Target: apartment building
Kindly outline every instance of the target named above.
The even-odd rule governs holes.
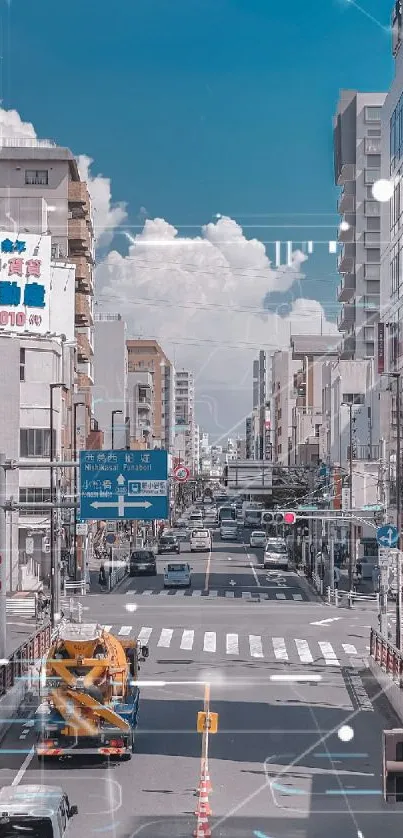
[[[195,401],[194,377],[192,372],[184,370],[177,370],[175,374],[175,447],[176,457],[180,456],[183,463],[194,473],[195,467],[195,417],[194,413]]]
[[[253,361],[253,411],[257,413],[257,422],[254,420],[255,436],[253,446],[255,459],[272,459],[271,414],[272,379],[271,381],[272,369],[272,353],[260,349],[258,358]]]
[[[338,320],[339,330],[342,334],[341,359],[362,359],[375,357],[376,332],[380,308],[380,268],[381,236],[380,203],[373,198],[372,186],[381,176],[381,115],[386,93],[362,93],[355,90],[342,90],[334,122],[334,158],[335,182],[341,189],[338,201],[340,220],[338,239],[341,246],[338,258],[338,270],[341,275],[341,282],[338,288],[338,300],[342,305]]]
[[[105,313],[95,315],[94,328],[94,414],[99,426],[103,429],[104,437],[103,447],[107,450],[114,448],[119,449],[127,447],[128,443],[128,420],[127,416],[128,394],[128,379],[126,342],[127,338],[127,326],[120,314],[111,314]]]
[[[320,456],[320,435],[322,423],[322,395],[323,381],[322,376],[324,360],[338,359],[339,337],[302,335],[292,336],[290,342],[293,361],[299,362],[300,366],[294,377],[293,386],[295,398],[295,403],[292,409],[292,463],[296,465],[312,465],[319,462]]]
[[[293,408],[296,402],[296,396],[294,375],[299,371],[299,362],[292,359],[291,349],[276,351],[272,357],[272,401],[273,451],[273,462],[290,466],[293,462],[292,450],[293,442]]]
[[[149,448],[163,448],[172,454],[173,448],[175,412],[175,379],[173,366],[156,340],[138,339],[130,339],[126,341],[127,352],[128,386],[130,394],[133,381],[130,374],[137,373],[149,373],[149,378],[145,377],[144,382],[137,382],[147,384],[145,398],[153,391],[152,418],[144,418],[144,422],[151,421],[150,427],[151,433],[146,436],[152,438],[147,442]],[[148,381],[150,386],[148,390]]]

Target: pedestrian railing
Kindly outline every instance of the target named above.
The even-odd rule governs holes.
[[[108,578],[108,586],[110,591],[124,578],[127,573],[127,565],[122,565],[112,571]]]
[[[37,600],[35,596],[31,597],[20,597],[6,598],[6,616],[16,616],[28,618],[35,618],[37,614]]]
[[[0,665],[0,697],[12,688],[19,679],[27,678],[31,668],[36,665],[39,667],[41,661],[51,642],[51,627],[49,622],[42,626],[34,633],[10,655],[6,664]]]
[[[339,592],[337,589],[333,588],[333,590],[329,585],[327,588],[327,600],[329,605],[333,604],[337,607],[339,604]]]
[[[316,591],[322,596],[323,594],[323,581],[318,574],[313,573],[312,576],[312,581]]]
[[[370,642],[370,657],[402,688],[403,686],[403,653],[387,639],[374,629],[371,629]]]
[[[351,608],[353,607],[355,602],[375,602],[379,607],[379,593],[368,594],[364,594],[353,591],[349,591],[344,593],[347,598],[348,602],[348,607]]]
[[[67,617],[71,622],[82,623],[82,615],[83,607],[81,603],[77,600],[72,597],[61,597],[60,607],[61,613],[63,617]]]
[[[63,586],[63,592],[64,596],[67,596],[73,594],[84,596],[86,593],[87,584],[85,580],[81,580],[79,581],[64,581]]]

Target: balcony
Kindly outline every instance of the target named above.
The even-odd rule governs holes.
[[[380,169],[366,168],[364,171],[364,179],[365,185],[373,185],[376,181],[380,179],[381,175]]]
[[[366,137],[364,145],[365,154],[381,154],[381,138],[379,137],[374,138]]]
[[[355,304],[351,304],[346,303],[342,307],[341,311],[338,316],[337,320],[337,324],[339,331],[343,331],[350,330],[352,326],[355,321]]]
[[[354,274],[346,274],[343,278],[337,290],[337,298],[339,302],[349,302],[354,296],[356,289],[356,278]]]
[[[355,212],[356,204],[355,195],[351,193],[346,193],[344,189],[343,189],[340,196],[338,200],[338,211],[340,215],[351,212]]]
[[[354,181],[356,176],[356,171],[355,164],[351,163],[345,163],[341,166],[337,180],[337,185],[342,185],[349,182]]]
[[[380,295],[376,294],[369,294],[361,298],[361,304],[364,310],[368,312],[378,312],[380,308]]]
[[[378,232],[364,232],[364,246],[372,248],[380,248],[380,231]]]
[[[92,273],[90,265],[85,256],[76,256],[70,255],[69,257],[74,263],[76,267],[75,277],[76,281],[76,291],[80,292],[80,293],[93,295],[94,291]]]
[[[89,197],[86,183],[81,181],[70,181],[68,185],[68,202],[83,205],[87,205],[89,201]]]
[[[353,243],[355,240],[355,216],[351,217],[349,214],[347,217],[343,217],[341,224],[338,230],[338,241],[342,243]],[[346,225],[346,229],[343,229],[344,225]]]
[[[84,326],[88,327],[93,326],[93,318],[92,307],[89,296],[86,293],[75,293],[75,322],[76,326]]]
[[[77,336],[77,349],[78,363],[88,363],[92,360],[93,354],[92,348],[90,343],[86,335],[78,333]]]
[[[340,358],[343,360],[349,360],[353,358],[355,354],[356,348],[356,339],[354,334],[349,334],[344,336],[340,349]]]
[[[85,219],[79,218],[68,218],[68,228],[69,250],[71,255],[77,254],[78,255],[86,253],[91,257],[91,236]]]
[[[353,255],[349,252],[347,252],[344,246],[341,252],[338,257],[337,262],[338,272],[342,274],[354,274],[354,259]]]

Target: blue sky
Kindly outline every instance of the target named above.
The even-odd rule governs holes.
[[[248,236],[263,240],[290,239],[294,241],[336,238],[336,191],[333,185],[332,120],[340,87],[386,91],[394,72],[388,28],[392,4],[365,0],[361,6],[349,0],[313,0],[301,4],[275,0],[134,0],[58,3],[53,0],[1,0],[3,66],[0,85],[4,108],[16,108],[24,120],[33,122],[39,136],[49,137],[93,158],[95,170],[111,178],[114,201],[127,201],[128,221],[135,232],[141,206],[153,217],[160,216],[179,228],[180,234],[193,235],[219,212],[237,220]],[[335,291],[338,282],[334,257],[329,257],[323,245],[305,265],[304,295],[325,302],[329,315],[336,316]],[[271,301],[281,301],[284,297],[274,294]]]
[[[33,121],[38,132],[93,157],[98,170],[111,177],[114,199],[128,201],[129,223],[136,225],[142,205],[153,216],[162,216],[186,233],[193,231],[185,225],[202,225],[219,212],[237,219],[242,226],[251,225],[247,233],[263,239],[328,237],[328,229],[262,228],[257,224],[336,224],[335,195],[332,183],[332,118],[340,87],[386,90],[393,74],[389,35],[380,26],[389,26],[390,5],[368,0],[360,7],[344,0],[310,0],[309,4],[287,3],[282,0],[124,0],[114,4],[101,0],[95,4],[69,0],[68,6],[49,0],[11,0],[10,7],[3,5],[3,52],[2,95],[4,108],[16,107],[24,120]],[[333,259],[325,257],[325,249],[307,265],[306,295],[332,301],[337,280]]]

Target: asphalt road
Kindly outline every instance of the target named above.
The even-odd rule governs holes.
[[[110,595],[94,594],[85,598],[84,620],[97,620],[124,635],[148,637],[150,656],[141,668],[142,696],[136,752],[130,762],[114,763],[66,761],[42,768],[31,753],[34,737],[31,725],[35,701],[14,724],[3,744],[0,783],[56,783],[63,786],[80,811],[71,826],[71,838],[103,834],[116,838],[192,836],[197,822],[194,814],[200,769],[200,737],[196,732],[196,715],[203,708],[204,682],[211,683],[211,710],[219,713],[219,733],[210,737],[211,821],[212,834],[226,838],[253,836],[257,838],[341,838],[377,838],[381,829],[390,838],[401,835],[402,804],[386,807],[381,796],[381,730],[396,724],[382,700],[373,702],[374,684],[368,683],[362,662],[368,642],[367,614],[332,609],[309,599],[296,574],[285,574],[289,592],[301,592],[302,600],[272,598],[255,601],[240,597],[182,596],[140,592],[161,590],[161,578],[131,579]],[[207,590],[229,590],[231,578],[243,592],[258,587],[253,570],[262,583],[267,577],[239,544],[216,545],[211,557],[201,554],[190,557],[203,592],[209,571]],[[268,587],[275,592],[280,586],[276,583]]]

